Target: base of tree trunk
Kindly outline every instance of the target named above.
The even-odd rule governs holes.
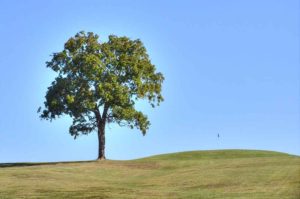
[[[96,160],[106,160],[106,158],[104,157],[100,157]]]

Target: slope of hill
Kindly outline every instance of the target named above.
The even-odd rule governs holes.
[[[218,151],[197,151],[168,154],[127,161],[115,161],[111,160],[101,161],[58,163],[36,163],[0,164],[0,198],[119,198],[219,198],[226,199],[243,198],[262,198],[278,198],[282,199],[293,198],[300,198],[300,157],[276,152],[244,150],[220,150]]]

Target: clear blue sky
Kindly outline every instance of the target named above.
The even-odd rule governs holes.
[[[70,1],[26,1],[0,0],[0,7],[0,76],[0,162],[89,160],[97,157],[97,141],[95,133],[85,136],[81,136],[75,140],[69,135],[68,130],[71,120],[66,117],[53,122],[41,121],[36,112],[38,107],[43,104],[45,93],[55,75],[51,70],[46,68],[45,62],[51,59],[50,54],[62,50],[64,42],[80,30],[92,31],[100,35],[100,40],[105,41],[109,34],[124,35],[133,39],[140,38],[144,43],[153,62],[165,76],[163,91],[165,99],[161,106],[155,109],[143,105],[143,110],[149,115],[152,125],[147,135],[143,137],[139,131],[110,125],[107,129],[107,158],[112,159],[130,159],[162,153],[191,150],[230,149],[258,149],[279,151],[300,155],[300,80],[299,0],[256,0],[170,1]],[[217,138],[218,132],[221,137]]]

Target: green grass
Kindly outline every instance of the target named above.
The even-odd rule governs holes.
[[[300,157],[277,152],[242,150],[221,150],[219,151],[195,151],[161,155],[129,161],[115,161],[111,160],[82,162],[60,163],[36,163],[0,164],[0,198],[119,198],[188,198],[202,198],[207,199],[212,198],[233,199],[237,198],[266,199],[272,198],[285,199],[289,198],[300,199]]]

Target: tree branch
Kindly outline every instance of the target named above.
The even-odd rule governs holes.
[[[99,108],[96,106],[94,111],[97,121],[98,122],[102,120],[101,114]]]
[[[105,122],[106,122],[108,109],[109,109],[109,105],[106,103],[105,103],[102,116],[102,121]]]

